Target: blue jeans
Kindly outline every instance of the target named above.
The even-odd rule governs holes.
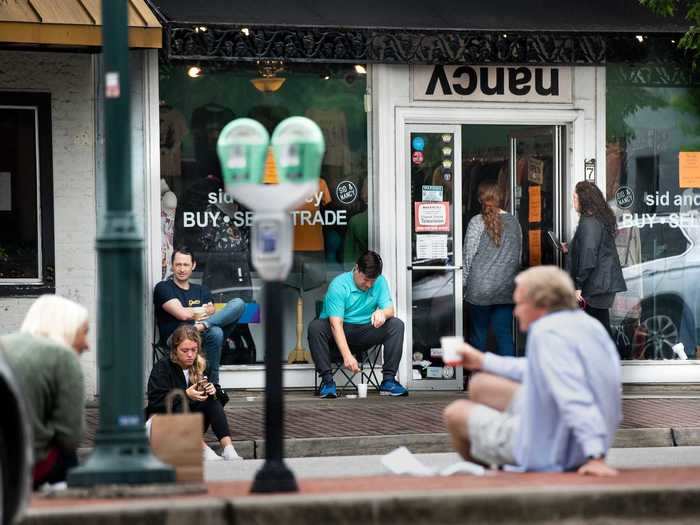
[[[503,356],[515,356],[515,351],[513,337],[513,313],[514,305],[510,304],[504,304],[500,305],[471,305],[471,331],[469,340],[472,345],[479,350],[486,351],[486,342],[489,327],[492,327],[496,339],[497,345],[496,353]]]
[[[221,359],[221,351],[224,339],[232,332],[238,319],[241,317],[245,309],[245,304],[243,300],[237,298],[230,301],[220,310],[204,321],[204,324],[209,328],[202,334],[203,349],[205,353],[209,370],[209,382],[219,384],[219,367]]]

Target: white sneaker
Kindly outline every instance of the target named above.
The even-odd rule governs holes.
[[[203,459],[206,461],[215,461],[222,460],[224,459],[213,451],[210,447],[205,445],[203,448]]]
[[[241,460],[244,459],[240,456],[238,454],[233,446],[234,445],[229,445],[224,448],[222,455],[223,459],[229,461],[237,460]]]

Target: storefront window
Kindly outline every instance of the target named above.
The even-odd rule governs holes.
[[[228,122],[239,117],[253,118],[263,124],[271,134],[281,121],[290,116],[305,116],[316,122],[324,133],[326,148],[318,191],[294,214],[294,265],[286,282],[289,293],[281,298],[288,306],[285,346],[290,352],[289,362],[311,362],[306,347],[305,329],[314,317],[331,278],[349,268],[368,244],[367,120],[364,105],[367,78],[352,66],[294,66],[277,64],[263,72],[258,66],[233,66],[229,69],[195,71],[186,65],[161,66],[160,95],[162,274],[164,278],[171,274],[170,259],[174,247],[185,244],[194,252],[197,263],[195,278],[209,287],[218,303],[239,297],[248,302],[252,323],[239,325],[224,352],[221,364],[247,364],[263,361],[262,332],[255,311],[260,305],[262,283],[251,265],[249,244],[251,212],[225,194],[215,146],[219,133]],[[275,182],[274,160],[270,154],[265,172],[266,182]]]
[[[683,75],[663,74],[626,65],[615,64],[607,66],[607,182],[607,197],[618,218],[617,247],[628,290],[618,294],[611,310],[611,323],[618,348],[624,360],[696,359],[700,325],[699,283],[700,271],[700,88],[673,82]]]
[[[52,181],[50,115],[50,98],[48,94],[18,93],[0,93],[0,225],[0,295],[33,295],[53,292],[54,284],[53,206]]]

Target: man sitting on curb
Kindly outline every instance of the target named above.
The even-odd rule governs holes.
[[[154,303],[161,344],[170,348],[169,337],[181,323],[193,323],[202,336],[202,344],[209,369],[209,381],[213,384],[219,384],[219,369],[221,357],[221,350],[224,339],[234,328],[237,321],[245,311],[245,303],[239,298],[232,299],[218,313],[212,302],[211,294],[206,286],[190,283],[190,278],[196,266],[193,255],[187,247],[179,247],[172,253],[172,263],[173,273],[172,278],[159,282],[154,288]]]
[[[526,358],[503,357],[490,353],[483,353],[466,344],[459,349],[462,361],[454,363],[472,371],[483,371],[473,377],[469,385],[469,399],[454,402],[445,409],[445,420],[456,450],[466,459],[493,465],[515,465],[527,471],[576,471],[580,474],[608,476],[618,473],[604,462],[621,419],[621,369],[617,351],[606,330],[599,322],[578,308],[573,284],[568,274],[553,266],[541,266],[528,269],[517,276],[514,295],[515,313],[522,331],[527,331]]]
[[[387,281],[382,275],[382,262],[380,256],[372,251],[368,251],[359,257],[353,271],[342,273],[333,279],[326,294],[320,318],[311,322],[308,331],[309,347],[317,370],[322,379],[319,393],[322,398],[337,398],[335,382],[331,373],[330,342],[334,341],[343,359],[344,367],[353,373],[361,371],[357,361],[349,348],[384,344],[383,380],[380,386],[380,395],[405,396],[409,393],[395,378],[402,352],[404,332],[404,323],[394,316],[394,309]]]

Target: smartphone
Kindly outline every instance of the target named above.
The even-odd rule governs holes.
[[[563,248],[562,243],[560,240],[553,231],[547,231],[547,235],[550,241],[554,246],[557,249],[561,252],[563,252]]]
[[[203,376],[197,383],[197,390],[200,391],[204,391],[205,386],[208,384],[208,378],[205,376]]]

